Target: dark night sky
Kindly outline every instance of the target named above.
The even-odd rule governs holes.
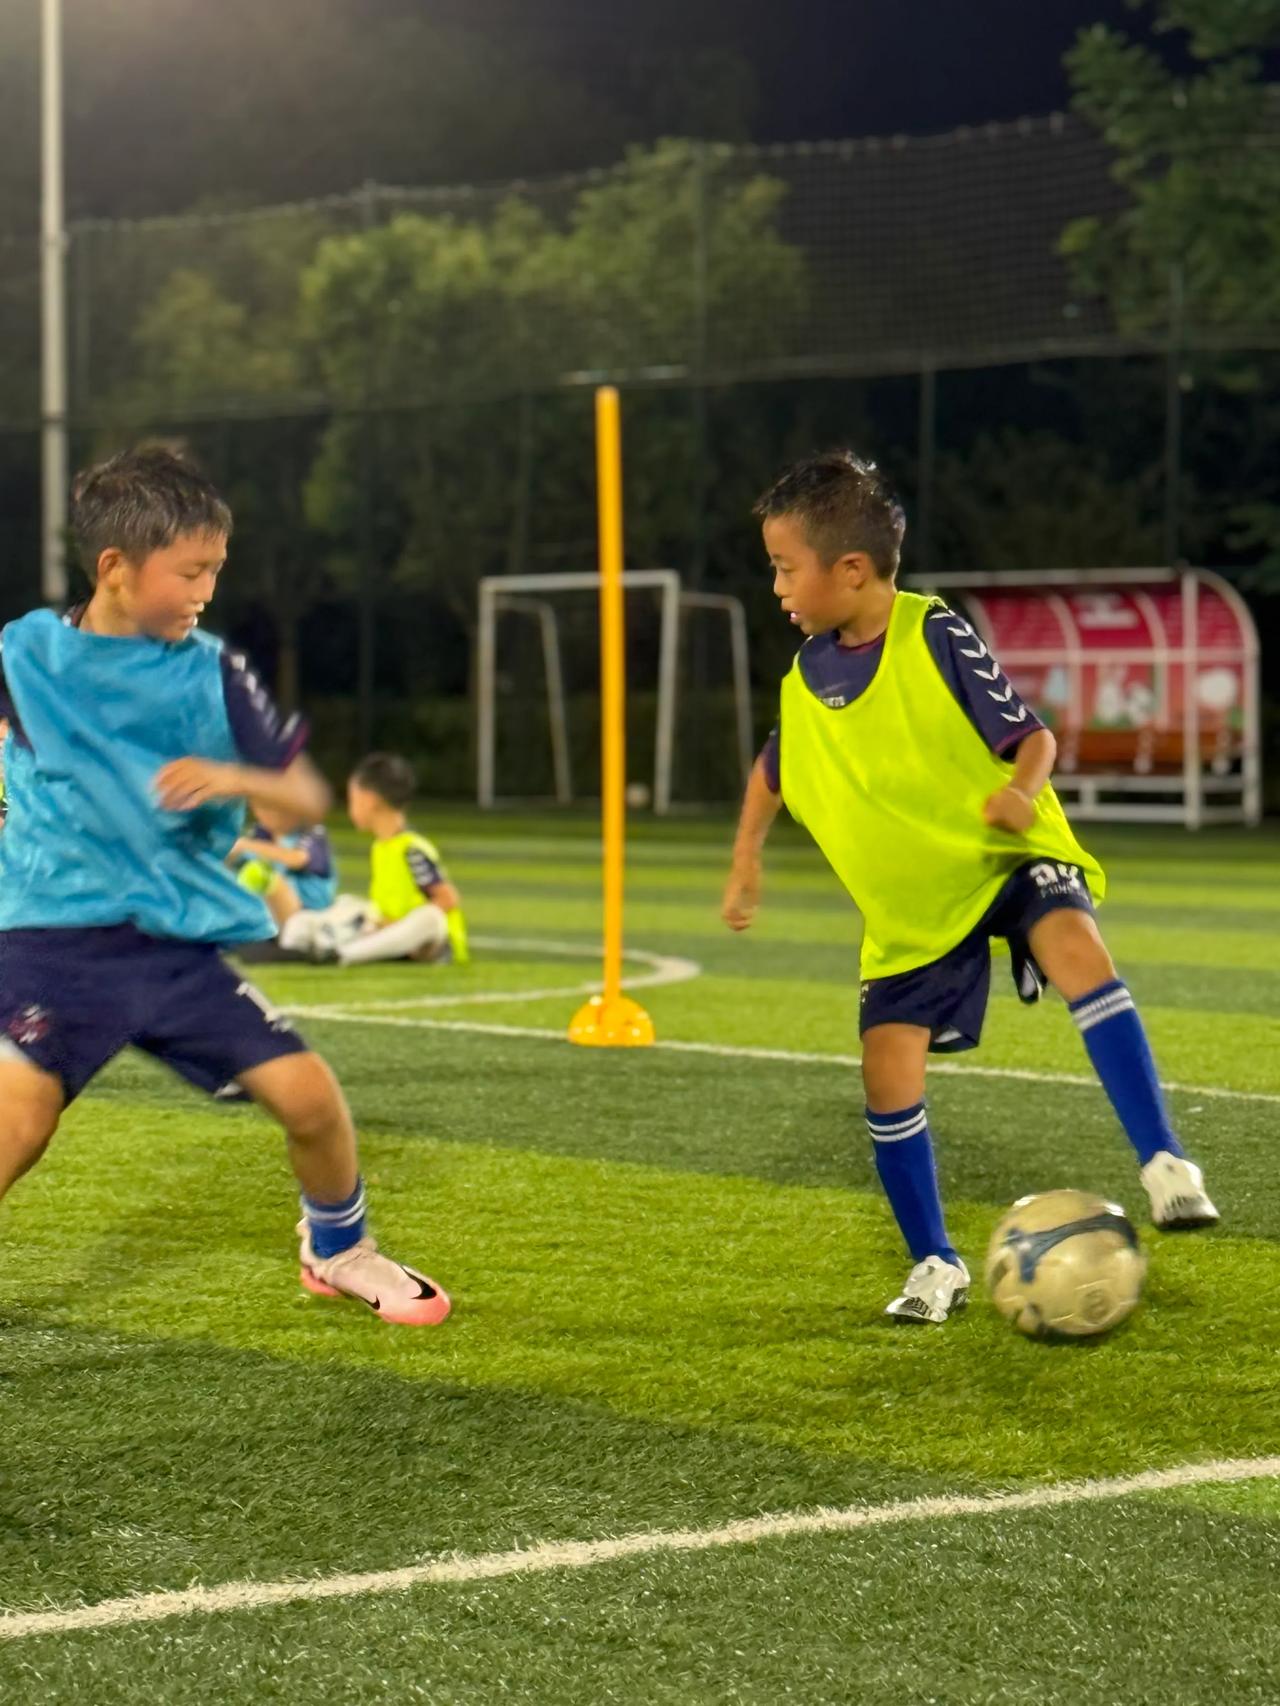
[[[606,84],[615,67],[637,52],[665,53],[691,47],[737,48],[753,65],[758,93],[754,131],[760,141],[939,130],[1062,109],[1070,98],[1061,58],[1084,26],[1103,21],[1144,37],[1145,16],[1118,0],[819,0],[643,0],[626,14],[619,6],[583,0],[416,0],[473,25],[490,19],[508,35],[561,44],[589,84]]]
[[[72,218],[172,213],[212,199],[286,201],[349,189],[370,178],[391,183],[490,181],[605,165],[630,144],[673,134],[779,141],[936,132],[1064,109],[1071,97],[1062,57],[1085,26],[1103,21],[1138,37],[1150,28],[1151,4],[1135,12],[1122,0],[269,0],[66,0],[69,206]],[[38,169],[36,8],[8,10],[0,0],[0,103],[7,116],[7,152],[0,151],[0,228],[24,229],[33,221]]]
[[[390,183],[497,181],[607,164],[632,143],[690,134],[765,142],[936,132],[1064,109],[1071,98],[1062,58],[1084,27],[1103,21],[1139,38],[1150,30],[1152,3],[1136,10],[1116,0],[269,0],[66,0],[68,188],[71,217],[137,217],[221,201],[279,202],[344,191],[369,179]],[[0,105],[6,113],[8,149],[0,152],[0,230],[30,227],[38,179],[36,7],[10,9],[0,0]]]

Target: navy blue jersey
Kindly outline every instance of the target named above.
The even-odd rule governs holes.
[[[971,625],[963,617],[945,608],[929,613],[924,628],[926,642],[945,682],[982,740],[994,754],[1012,760],[1020,743],[1028,734],[1045,726],[1016,692]],[[869,688],[883,656],[885,635],[858,647],[841,643],[835,630],[809,639],[799,653],[801,673],[816,698],[836,709],[851,703]],[[772,792],[780,793],[780,734],[776,724],[761,753],[766,779]]]
[[[419,842],[409,846],[406,851],[406,864],[424,900],[429,900],[437,886],[448,881],[444,866]]]
[[[245,764],[255,768],[280,771],[288,768],[305,749],[310,734],[306,721],[296,713],[287,717],[281,713],[242,654],[224,648],[221,654],[222,682],[228,720],[238,753]]]

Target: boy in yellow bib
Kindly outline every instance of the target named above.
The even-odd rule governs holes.
[[[280,939],[284,948],[304,952],[316,960],[352,965],[391,960],[463,964],[469,957],[466,925],[457,889],[450,880],[435,844],[409,827],[405,810],[416,792],[416,775],[407,759],[388,753],[373,753],[360,762],[348,781],[348,812],[355,827],[373,836],[370,885],[367,902],[345,895],[324,912],[296,915],[283,926]]]
[[[991,937],[1007,938],[1019,996],[1033,1003],[1048,981],[1068,1002],[1092,1063],[1136,1152],[1156,1225],[1166,1230],[1205,1226],[1218,1220],[1198,1168],[1185,1157],[1173,1133],[1142,1023],[1099,933],[1092,909],[1106,889],[1101,866],[1077,843],[1049,780],[1056,754],[1054,737],[1019,698],[972,628],[939,600],[897,590],[895,583],[905,525],[904,513],[874,465],[840,450],[789,469],[757,505],[779,602],[807,639],[782,685],[780,721],[754,768],[743,806],[722,913],[731,929],[747,929],[759,901],[763,844],[781,803],[808,828],[863,915],[861,1028],[866,1114],[879,1176],[915,1266],[887,1313],[899,1322],[941,1322],[967,1301],[970,1274],[948,1237],[938,1191],[924,1097],[927,1055],[977,1046],[988,997]]]

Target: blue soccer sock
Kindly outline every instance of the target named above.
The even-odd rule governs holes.
[[[914,1261],[918,1263],[930,1255],[938,1255],[951,1264],[960,1261],[947,1235],[939,1193],[924,1101],[898,1112],[881,1114],[866,1110],[867,1127],[872,1139],[877,1171],[894,1215]]]
[[[338,1203],[319,1203],[304,1194],[301,1199],[303,1211],[308,1224],[312,1248],[316,1256],[323,1259],[338,1255],[358,1242],[365,1235],[366,1198],[362,1180],[358,1178],[355,1189],[350,1196]]]
[[[1161,1150],[1180,1157],[1183,1153],[1170,1124],[1151,1049],[1131,995],[1124,983],[1116,978],[1069,1005],[1092,1064],[1142,1166]]]

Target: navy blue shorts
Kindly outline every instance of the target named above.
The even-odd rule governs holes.
[[[940,959],[904,973],[864,982],[861,987],[860,1034],[883,1024],[905,1024],[927,1028],[931,1032],[930,1053],[960,1052],[978,1046],[989,997],[991,966],[990,939],[1004,937],[1009,944],[1015,986],[1024,1000],[1035,1000],[1045,980],[1026,942],[1031,927],[1050,913],[1064,908],[1092,913],[1094,907],[1082,869],[1076,866],[1044,860],[1029,862],[1011,875],[990,908],[968,937]]]
[[[163,1062],[194,1087],[220,1099],[238,1099],[238,1075],[273,1059],[307,1050],[305,1042],[264,996],[226,963],[216,947],[150,937],[128,924],[101,928],[0,931],[0,1060],[18,1055],[60,1079],[68,1103],[125,1047],[132,1046]]]

